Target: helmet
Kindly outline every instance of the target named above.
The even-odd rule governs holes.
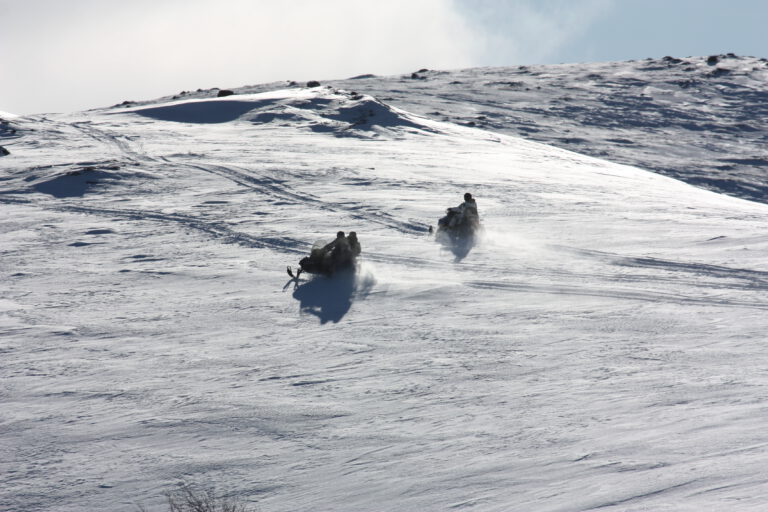
[[[472,195],[469,193],[465,193],[464,195],[464,199],[465,201],[469,201],[472,200]]]
[[[342,231],[338,231],[336,236],[338,237],[336,238],[343,238],[345,235],[346,234]]]

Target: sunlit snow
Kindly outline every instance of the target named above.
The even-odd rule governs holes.
[[[428,114],[443,108],[425,93],[426,81],[406,79],[389,96],[423,102],[417,115],[404,103],[342,87],[276,87],[271,92],[161,100],[69,114],[15,117],[0,138],[11,154],[0,158],[0,239],[3,288],[0,303],[0,510],[60,512],[166,510],[163,493],[181,483],[210,488],[264,511],[389,511],[764,510],[768,499],[768,371],[765,333],[768,328],[768,205],[704,190],[668,177],[513,136],[503,130],[458,125]],[[337,230],[357,231],[364,251],[357,274],[289,280],[284,268],[297,263],[317,239],[332,238]],[[468,190],[476,197],[484,229],[482,239],[467,251],[440,244],[427,231]],[[620,136],[649,141],[628,125]],[[659,85],[648,82],[645,95],[664,96]]]

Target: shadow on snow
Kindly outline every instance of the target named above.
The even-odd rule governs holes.
[[[477,240],[477,236],[475,235],[464,237],[453,237],[445,233],[438,233],[436,239],[444,249],[448,250],[453,254],[455,258],[454,262],[459,263],[465,258],[476,244]]]
[[[364,298],[370,291],[375,281],[371,276],[357,274],[353,271],[338,272],[333,277],[314,276],[308,281],[301,283],[291,279],[286,285],[286,289],[292,281],[296,285],[292,296],[300,302],[300,313],[307,313],[317,316],[322,324],[329,322],[338,323],[348,312],[355,298]]]

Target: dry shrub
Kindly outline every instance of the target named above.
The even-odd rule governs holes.
[[[166,493],[170,512],[254,512],[256,510],[239,503],[236,499],[216,497],[214,492],[210,489],[202,490],[195,490],[185,484],[177,490]]]

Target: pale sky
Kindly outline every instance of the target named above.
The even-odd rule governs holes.
[[[678,57],[728,53],[768,57],[768,1],[759,0],[228,0],[0,0],[0,110],[20,114],[73,111],[112,105],[125,100],[144,100],[200,88],[229,88],[281,80],[331,80],[369,73],[382,75],[407,74],[420,68],[455,69],[470,67],[628,60],[669,55]]]

